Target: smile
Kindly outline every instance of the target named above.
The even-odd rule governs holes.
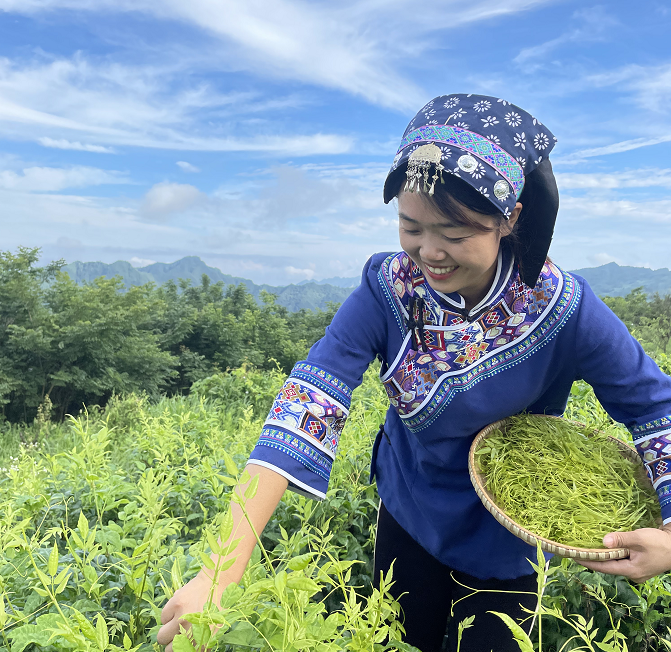
[[[431,266],[425,264],[426,270],[427,275],[434,280],[439,281],[446,280],[451,277],[454,272],[459,268],[459,266],[437,267]]]
[[[434,274],[441,275],[447,274],[455,270],[459,266],[441,267],[433,267],[426,264],[427,269]]]

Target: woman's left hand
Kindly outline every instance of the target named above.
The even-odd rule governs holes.
[[[628,548],[630,552],[629,558],[599,562],[595,561],[574,560],[590,569],[609,574],[622,575],[637,583],[644,582],[649,579],[671,569],[671,523],[658,529],[652,528],[644,528],[627,532],[616,532],[606,535],[602,541],[607,548]]]

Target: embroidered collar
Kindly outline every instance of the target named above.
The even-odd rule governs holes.
[[[564,273],[550,262],[546,263],[535,287],[530,288],[522,282],[512,256],[501,255],[494,282],[484,299],[470,311],[468,318],[453,306],[459,295],[437,297],[404,251],[386,258],[379,272],[378,279],[403,336],[403,343],[394,358],[383,371],[382,379],[393,407],[411,430],[419,430],[429,425],[455,394],[494,374],[517,364],[539,350],[557,334],[578,305],[580,294],[579,287],[571,276]]]
[[[427,294],[437,303],[439,307],[457,313],[467,320],[472,321],[498,301],[507,290],[513,276],[515,268],[515,262],[513,254],[506,248],[502,248],[498,253],[496,273],[489,290],[481,301],[467,312],[465,308],[465,299],[457,292],[446,294],[438,291],[431,287],[420,270],[415,264],[411,262],[412,289],[415,293],[425,298]]]

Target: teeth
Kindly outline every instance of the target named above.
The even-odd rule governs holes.
[[[446,274],[451,272],[457,268],[457,266],[443,267],[445,268],[434,267],[427,265],[427,269],[431,272],[438,275]]]

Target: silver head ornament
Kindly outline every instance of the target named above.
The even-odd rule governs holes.
[[[426,144],[417,148],[409,155],[406,173],[407,179],[404,189],[406,191],[428,192],[429,195],[433,195],[436,181],[440,178],[441,183],[443,183],[442,173],[445,168],[441,163],[442,153],[440,148],[433,144]],[[434,173],[431,177],[431,182],[429,186],[429,174],[431,165],[435,165]]]

